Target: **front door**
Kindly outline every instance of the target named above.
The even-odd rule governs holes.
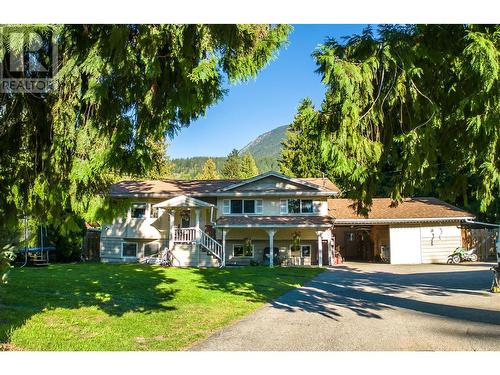
[[[190,216],[191,216],[189,211],[185,211],[181,213],[181,228],[187,228],[191,227],[190,222]]]

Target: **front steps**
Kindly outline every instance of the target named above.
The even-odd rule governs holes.
[[[173,266],[182,267],[219,267],[219,261],[215,257],[210,254],[201,246],[195,243],[191,244],[184,244],[176,243],[172,251],[173,259]]]

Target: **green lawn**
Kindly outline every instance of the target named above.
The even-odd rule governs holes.
[[[86,263],[52,265],[46,268],[31,268],[15,269],[10,272],[8,284],[0,287],[0,347],[27,350],[180,350],[205,337],[215,330],[255,310],[264,303],[307,281],[323,270],[315,268],[281,268],[255,267],[212,269],[185,269],[138,265],[114,265]]]

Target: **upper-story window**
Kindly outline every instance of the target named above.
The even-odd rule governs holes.
[[[280,214],[297,213],[314,213],[314,208],[313,201],[309,199],[284,199],[280,201]]]
[[[146,218],[147,204],[145,203],[133,203],[131,206],[130,210],[130,214],[131,218],[135,218],[142,219]]]
[[[223,201],[223,214],[258,214],[262,213],[262,206],[263,208],[262,200],[232,199],[227,199]]]

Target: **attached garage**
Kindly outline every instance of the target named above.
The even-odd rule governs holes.
[[[372,257],[357,260],[374,260],[381,259],[382,249],[390,249],[390,264],[445,263],[449,255],[462,244],[461,223],[467,219],[472,220],[475,216],[468,212],[434,198],[416,198],[406,199],[398,205],[393,205],[391,200],[387,198],[374,198],[371,210],[367,216],[357,215],[353,208],[353,201],[346,199],[329,199],[329,214],[334,217],[334,226],[333,233],[336,238],[336,243],[341,245],[336,248],[342,253],[351,254],[355,251],[349,247],[349,243],[344,240],[344,233],[355,232],[357,228],[363,228],[364,232],[369,234]],[[388,232],[388,236],[383,234]]]
[[[421,232],[419,227],[390,227],[389,231],[390,233],[390,254],[391,264],[418,264],[422,263],[421,242]]]
[[[448,225],[447,226],[441,225],[439,226],[430,226],[422,227],[420,231],[421,233],[421,241],[422,263],[446,263],[449,255],[458,247],[462,245],[461,240],[461,229],[456,225],[452,226]]]
[[[445,224],[441,225],[431,225],[424,223],[418,226],[406,227],[390,226],[390,248],[391,264],[409,264],[432,263],[446,263],[449,255],[458,247],[461,246],[461,235],[460,222],[455,222],[454,225]]]

